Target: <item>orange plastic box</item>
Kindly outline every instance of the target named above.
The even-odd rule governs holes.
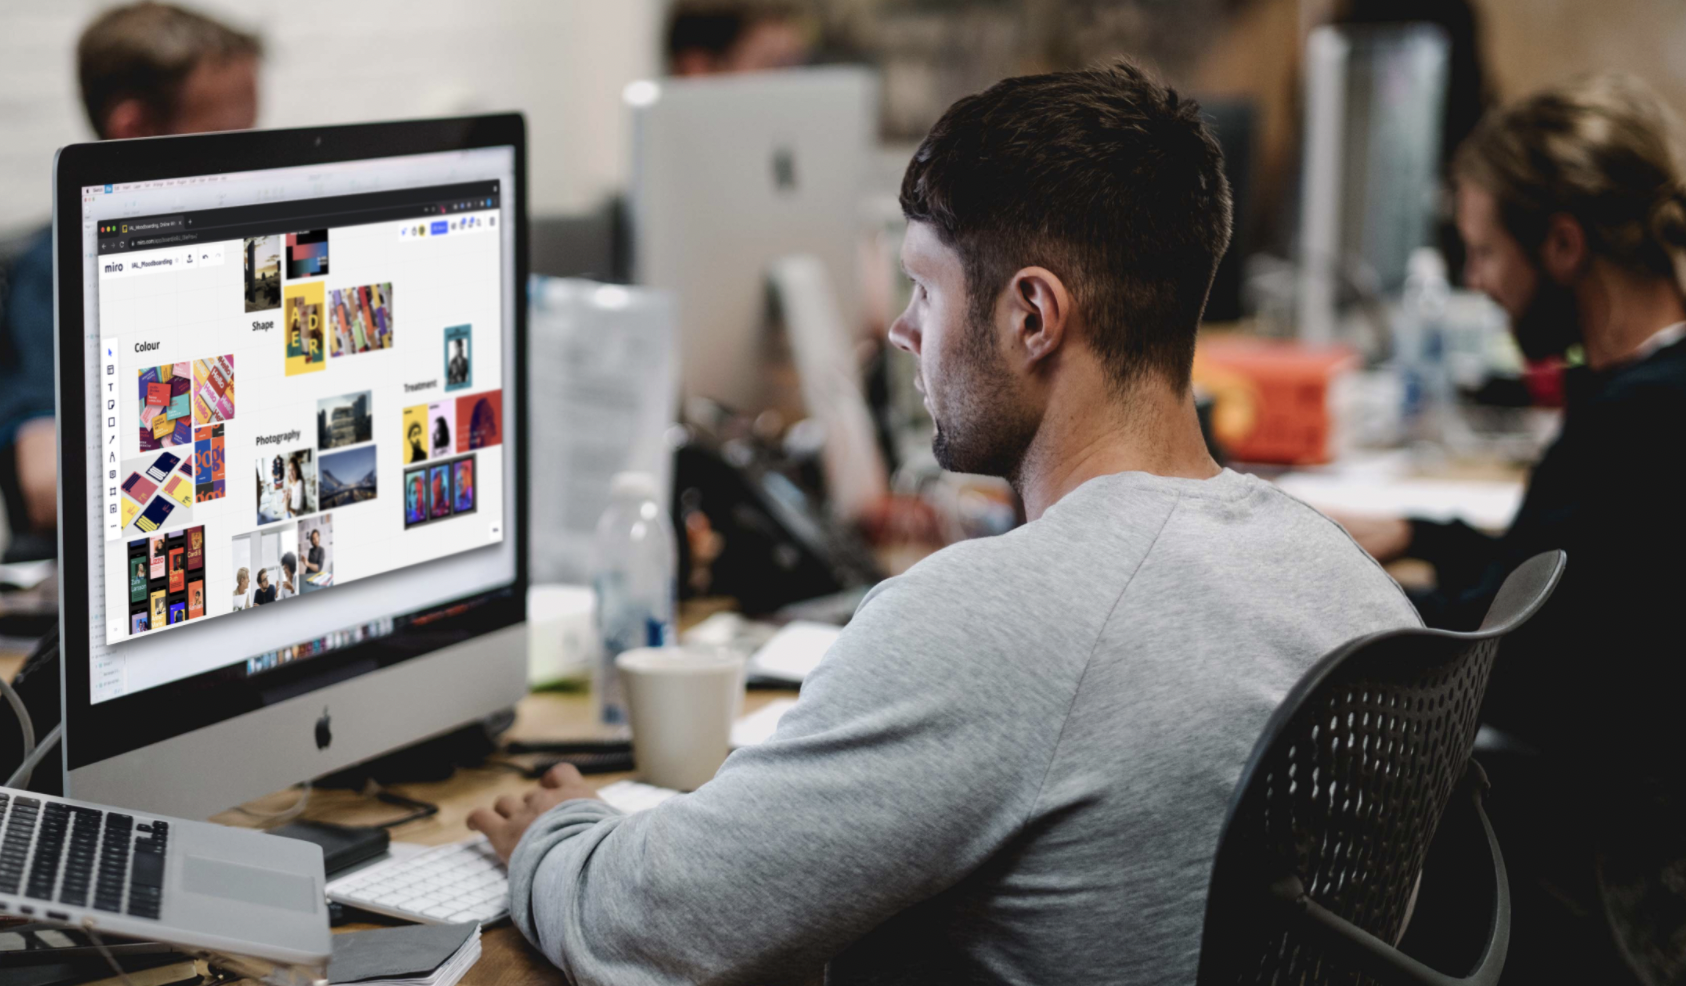
[[[1213,397],[1213,434],[1229,456],[1242,461],[1296,465],[1326,463],[1336,452],[1334,399],[1341,377],[1361,366],[1356,352],[1341,346],[1313,347],[1295,342],[1251,337],[1224,336],[1199,339],[1194,365],[1193,382]]]

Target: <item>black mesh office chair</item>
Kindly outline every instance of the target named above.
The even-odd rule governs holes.
[[[1509,936],[1509,898],[1502,857],[1481,803],[1487,781],[1471,757],[1483,697],[1501,639],[1529,619],[1549,597],[1564,570],[1566,555],[1556,550],[1525,561],[1504,583],[1478,632],[1464,633],[1419,629],[1386,632],[1352,641],[1328,655],[1300,680],[1268,722],[1231,798],[1211,878],[1198,979],[1200,986],[1378,983],[1430,986],[1492,986],[1502,969]],[[1467,979],[1446,975],[1394,948],[1407,923],[1425,860],[1449,803],[1465,796],[1484,839],[1493,884],[1487,932]]]

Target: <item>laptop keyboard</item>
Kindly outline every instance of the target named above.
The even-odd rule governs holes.
[[[137,824],[133,816],[77,805],[0,793],[0,821],[5,827],[0,842],[0,895],[20,896],[27,899],[78,907],[90,906],[99,910],[158,920],[162,903],[164,863],[169,837],[169,824],[160,820]],[[27,915],[35,911],[32,905],[22,904],[17,912]]]

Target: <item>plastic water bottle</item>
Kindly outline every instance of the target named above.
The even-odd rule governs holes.
[[[1435,249],[1426,246],[1412,251],[1394,335],[1395,357],[1402,380],[1402,424],[1405,437],[1418,441],[1440,441],[1453,396],[1445,355],[1445,327],[1450,289],[1445,261]]]
[[[593,683],[599,721],[610,726],[625,727],[628,722],[623,689],[613,661],[623,651],[643,647],[672,645],[674,638],[676,546],[674,533],[653,477],[647,473],[627,472],[613,476],[610,501],[596,527],[593,564],[599,656]]]

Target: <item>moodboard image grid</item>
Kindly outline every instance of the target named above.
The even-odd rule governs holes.
[[[475,339],[476,327],[497,326],[499,238],[398,241],[374,224],[249,236],[222,245],[243,253],[234,269],[164,270],[137,280],[100,279],[102,333],[140,358],[122,363],[115,394],[123,444],[103,483],[123,522],[107,579],[126,565],[127,590],[113,578],[107,591],[108,613],[124,599],[127,638],[270,605],[487,543],[487,538],[468,524],[450,525],[446,539],[419,532],[392,552],[386,539],[417,527],[480,514],[496,542],[502,503],[480,504],[482,450],[503,444],[500,338]],[[423,513],[415,522],[397,523],[403,500],[387,485],[402,478],[412,448],[398,427],[413,415],[404,398],[413,394],[430,429],[421,447]],[[486,461],[496,498],[503,458]],[[406,297],[403,332],[396,325],[394,297]],[[118,632],[119,618],[107,622],[108,639]],[[443,262],[461,277],[439,277]]]

